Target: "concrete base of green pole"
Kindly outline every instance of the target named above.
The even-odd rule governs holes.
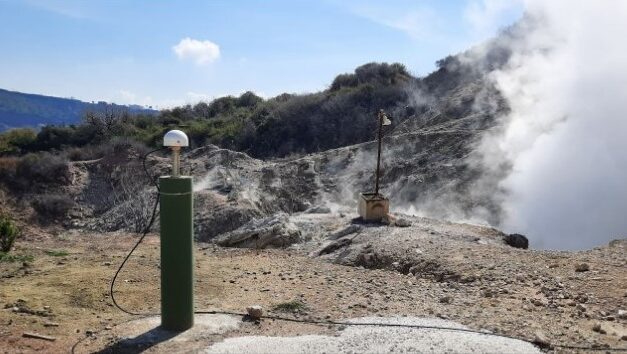
[[[193,211],[192,178],[188,176],[174,177],[167,176],[159,179],[161,193],[160,208],[161,265],[161,324],[164,329],[174,331],[183,331],[192,327],[194,323],[194,303],[193,289],[194,281],[193,272],[194,268],[193,253]]]

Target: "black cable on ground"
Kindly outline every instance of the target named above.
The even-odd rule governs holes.
[[[130,257],[146,236],[152,227],[156,218],[158,205],[160,200],[160,190],[158,184],[153,176],[149,172],[146,165],[146,161],[148,156],[153,153],[166,149],[168,147],[162,147],[148,152],[142,156],[142,166],[147,177],[157,190],[157,194],[149,221],[138,240],[124,259],[118,268],[110,283],[110,294],[113,304],[121,311],[131,315],[154,315],[150,313],[143,314],[130,311],[123,308],[117,303],[114,293],[114,288],[117,277]]]

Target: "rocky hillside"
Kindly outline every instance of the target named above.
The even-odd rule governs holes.
[[[164,130],[179,126],[189,134],[193,146],[184,155],[186,165],[196,181],[198,239],[205,240],[234,229],[253,218],[270,216],[279,212],[291,213],[320,205],[353,207],[358,193],[371,190],[374,178],[376,111],[384,108],[394,123],[385,132],[382,182],[383,192],[391,197],[394,210],[440,218],[498,224],[502,214],[499,201],[493,199],[499,183],[478,187],[476,183],[484,171],[473,159],[474,147],[485,132],[498,126],[500,115],[507,111],[507,105],[489,78],[490,73],[506,63],[510,54],[501,37],[479,47],[438,61],[438,70],[423,78],[412,77],[402,65],[372,63],[361,66],[352,73],[339,75],[328,89],[311,95],[282,95],[265,101],[251,93],[161,112],[157,118],[125,116],[121,118],[108,117],[75,127],[45,129],[35,137],[32,147],[52,147],[60,149],[73,158],[60,178],[51,183],[42,171],[40,180],[28,178],[35,188],[15,188],[15,180],[21,180],[19,163],[9,160],[0,164],[0,182],[9,196],[27,205],[52,193],[65,200],[55,220],[43,214],[47,222],[62,220],[66,224],[98,230],[130,229],[140,230],[155,194],[150,181],[144,178],[135,144],[124,145],[127,138],[158,144]],[[159,156],[150,158],[149,164],[155,176],[167,171],[168,159]],[[100,139],[102,146],[89,146],[89,140]],[[222,146],[210,145],[206,141],[218,141]],[[129,220],[129,209],[137,209]],[[501,36],[513,36],[507,31]]]
[[[472,156],[474,147],[485,131],[498,126],[498,116],[507,110],[507,106],[488,78],[489,73],[508,59],[497,41],[475,50],[442,60],[438,71],[420,80],[403,79],[404,90],[414,103],[397,102],[387,108],[394,124],[384,133],[382,191],[391,198],[394,211],[453,220],[467,220],[498,224],[501,214],[499,203],[493,199],[490,188],[476,188],[476,181],[482,173],[481,166],[474,164]],[[279,213],[294,213],[317,207],[355,209],[357,193],[373,190],[376,144],[372,139],[375,132],[371,130],[365,142],[294,157],[262,160],[243,153],[210,145],[184,152],[184,170],[195,177],[197,239],[207,241],[226,232],[234,230],[255,218],[269,217]],[[30,189],[25,193],[9,186],[7,193],[28,205],[30,201],[51,194],[63,196],[72,205],[57,219],[70,227],[107,231],[122,229],[138,231],[144,227],[156,190],[144,175],[136,144],[119,143],[102,158],[93,160],[69,162],[61,180]],[[163,155],[152,155],[147,163],[154,176],[168,173],[169,159]],[[345,85],[352,85],[351,75],[339,77],[329,90],[343,90]],[[374,110],[369,118],[374,127],[376,120]]]

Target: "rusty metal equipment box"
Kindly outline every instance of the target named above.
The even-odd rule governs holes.
[[[360,195],[358,209],[359,214],[364,221],[382,221],[382,219],[387,218],[389,213],[389,200],[382,195],[377,193],[362,193]]]

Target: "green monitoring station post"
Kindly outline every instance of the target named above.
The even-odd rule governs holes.
[[[164,137],[164,146],[172,147],[173,153],[172,176],[164,176],[159,179],[160,191],[160,216],[161,264],[161,328],[172,331],[184,331],[194,326],[194,304],[193,287],[194,283],[193,270],[194,265],[193,256],[193,209],[192,176],[180,176],[180,149],[189,145],[187,136],[181,130],[171,130]]]

